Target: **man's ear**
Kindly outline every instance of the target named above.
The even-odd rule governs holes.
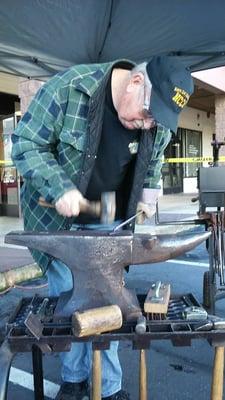
[[[139,86],[143,85],[144,81],[144,76],[142,72],[138,72],[136,73],[131,75],[131,77],[127,86],[127,92],[131,92],[135,90],[136,90],[137,86]]]

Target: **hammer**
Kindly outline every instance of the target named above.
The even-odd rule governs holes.
[[[80,202],[80,211],[83,213],[87,213],[93,216],[97,216],[100,217],[100,222],[103,224],[109,224],[113,222],[115,220],[116,204],[115,192],[103,192],[101,195],[101,201],[89,201],[85,199],[85,202]],[[55,208],[55,205],[47,202],[45,200],[43,197],[40,197],[38,203],[40,205],[44,207]]]
[[[114,330],[118,329],[122,327],[122,313],[120,307],[117,305],[109,305],[107,306],[98,307],[82,311],[76,311],[72,316],[72,322],[73,334],[78,337],[86,337],[92,335],[98,335],[104,332],[110,332]],[[93,345],[93,357],[92,380],[92,400],[101,400],[101,354],[100,350]]]

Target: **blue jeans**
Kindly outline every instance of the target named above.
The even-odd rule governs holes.
[[[61,376],[63,381],[70,382],[80,382],[86,379],[90,379],[92,364],[92,342],[84,343],[73,343],[70,352],[60,353],[60,356],[62,364]],[[108,350],[101,351],[102,369],[102,396],[105,397],[110,396],[121,389],[122,372],[118,356],[118,341],[113,341],[110,345],[110,349]],[[63,292],[71,290],[73,284],[71,271],[64,263],[59,260],[53,260],[47,271],[49,290],[49,296],[59,296],[61,292]],[[108,226],[98,225],[87,225],[88,229],[112,229],[112,225]],[[71,229],[77,229],[76,225]],[[116,226],[119,222],[117,220]]]

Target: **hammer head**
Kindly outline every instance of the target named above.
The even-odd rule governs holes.
[[[115,192],[103,192],[101,196],[101,205],[100,220],[102,224],[109,224],[113,223],[115,219],[116,207],[116,196]]]

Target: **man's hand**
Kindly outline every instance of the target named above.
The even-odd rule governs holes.
[[[138,202],[137,208],[137,212],[142,211],[142,213],[137,216],[136,219],[136,223],[139,224],[143,224],[146,218],[151,218],[156,212],[156,206],[152,204],[148,204],[143,202]]]
[[[61,197],[59,198],[55,204],[55,207],[58,213],[66,217],[78,216],[80,212],[80,207],[82,202],[83,205],[86,201],[86,200],[82,195],[79,190],[75,189],[74,189],[67,192]]]

